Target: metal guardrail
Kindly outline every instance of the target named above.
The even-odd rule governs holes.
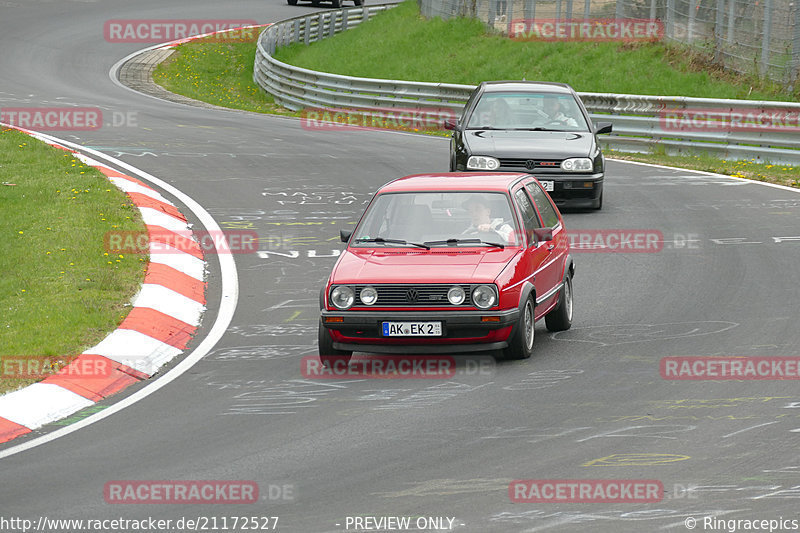
[[[800,103],[593,93],[579,93],[594,121],[612,122],[614,133],[599,137],[605,146],[620,151],[647,152],[658,146],[668,153],[706,153],[726,159],[744,159],[784,164],[800,164]],[[277,103],[293,110],[312,108],[373,110],[391,108],[437,109],[450,108],[459,113],[475,86],[353,77],[315,71],[286,64],[271,57],[278,47],[299,42],[307,44],[329,37],[353,27],[396,4],[381,4],[354,8],[324,11],[285,20],[266,28],[258,38],[253,80],[263,89],[272,95]]]

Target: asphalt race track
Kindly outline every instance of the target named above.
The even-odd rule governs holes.
[[[800,520],[800,395],[796,381],[682,381],[661,379],[658,363],[665,356],[800,356],[800,237],[800,194],[795,191],[685,171],[609,162],[603,211],[565,213],[569,229],[598,230],[637,229],[662,236],[659,246],[644,253],[576,252],[574,328],[552,336],[538,323],[534,355],[530,360],[478,367],[464,362],[451,380],[307,380],[301,375],[300,358],[316,353],[318,293],[341,247],[337,231],[353,224],[376,187],[400,175],[447,169],[447,139],[377,131],[308,131],[298,120],[186,106],[157,100],[116,86],[108,76],[112,64],[147,44],[105,42],[102,27],[107,19],[253,19],[268,23],[314,9],[308,5],[291,7],[279,1],[138,0],[74,1],[11,0],[0,3],[0,107],[84,106],[101,108],[109,125],[93,132],[49,132],[115,157],[172,184],[205,207],[223,228],[257,230],[261,252],[236,256],[240,300],[229,330],[206,357],[169,385],[109,417],[53,441],[0,459],[0,519],[165,519],[277,515],[281,532],[354,531],[352,517],[437,517],[453,519],[453,530],[469,532],[568,531],[687,531],[686,518],[697,518],[695,531],[725,530],[715,520]],[[109,504],[103,486],[115,480],[248,480],[259,484],[259,504]],[[507,487],[514,479],[608,479],[661,481],[665,496],[659,503],[511,503]],[[194,345],[207,333],[219,305],[220,267],[211,257],[207,316]],[[53,425],[1,446],[1,453],[61,426]],[[100,405],[111,405],[149,383],[144,383]],[[115,126],[112,117],[135,117]]]

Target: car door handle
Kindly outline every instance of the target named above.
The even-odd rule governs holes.
[[[553,250],[555,246],[554,244],[550,244],[547,249],[549,250],[547,251],[551,251]]]

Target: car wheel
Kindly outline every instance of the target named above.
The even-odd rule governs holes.
[[[335,365],[348,364],[352,355],[352,351],[339,350],[333,347],[333,342],[328,330],[320,322],[318,332],[318,347],[320,360],[326,367],[332,367]],[[344,363],[336,363],[341,360]]]
[[[559,299],[558,305],[545,316],[545,321],[547,329],[552,332],[568,330],[571,327],[573,315],[573,293],[572,276],[567,272]]]
[[[293,5],[291,6],[297,5],[298,1],[299,0],[287,0],[288,5]]]
[[[534,340],[534,307],[532,298],[529,297],[526,301],[521,314],[514,334],[508,347],[503,350],[503,358],[513,360],[526,359],[532,356]]]
[[[333,9],[334,8],[341,8],[342,4],[342,0],[333,0],[331,1]]]
[[[364,0],[354,0],[354,5],[357,6],[362,6],[364,4]]]

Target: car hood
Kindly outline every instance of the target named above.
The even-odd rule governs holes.
[[[521,251],[517,248],[509,248],[501,250],[497,248],[462,248],[451,250],[435,247],[428,251],[420,249],[348,249],[342,254],[332,275],[332,283],[492,283],[514,256]]]
[[[593,135],[587,132],[560,132],[505,130],[464,130],[464,138],[471,154],[492,156],[499,158],[529,158],[564,159],[570,157],[590,157],[594,144]]]

